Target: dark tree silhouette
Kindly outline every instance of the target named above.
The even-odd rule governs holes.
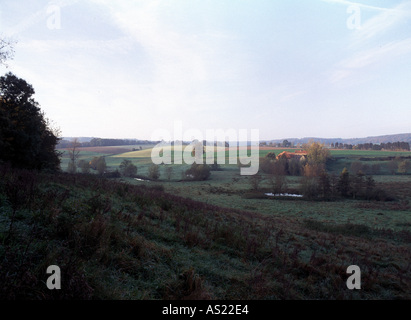
[[[17,167],[32,169],[45,169],[58,170],[60,166],[60,154],[55,148],[59,139],[50,127],[48,121],[40,109],[38,103],[32,98],[35,92],[32,86],[24,80],[17,77],[13,73],[8,73],[4,76],[0,77],[0,161],[8,162]]]

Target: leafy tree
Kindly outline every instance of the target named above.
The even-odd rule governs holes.
[[[149,173],[148,174],[149,178],[154,180],[158,180],[160,176],[159,167],[158,165],[154,164],[152,164],[149,169]]]
[[[303,176],[301,182],[301,184],[300,191],[303,196],[308,199],[313,199],[317,197],[318,197],[319,192],[318,187],[319,189],[318,183],[316,178],[314,177]]]
[[[302,162],[300,159],[296,158],[293,158],[288,161],[288,170],[291,176],[299,176],[301,173],[302,166]]]
[[[124,160],[123,160],[119,167],[119,168],[121,175],[125,176],[126,177],[132,177],[136,175],[137,173],[137,168],[130,160],[126,159]]]
[[[318,168],[324,168],[327,161],[331,156],[330,152],[329,151],[324,145],[317,142],[313,142],[309,144],[305,144],[303,147],[304,149],[307,153],[307,159],[309,164],[318,166]],[[318,174],[323,170],[321,169],[318,173]]]
[[[309,199],[313,199],[319,196],[319,187],[318,183],[317,174],[318,169],[316,164],[312,164],[306,163],[303,168],[303,176],[301,182],[301,192],[305,198]]]
[[[361,170],[357,172],[357,174],[353,177],[352,182],[352,194],[354,199],[357,199],[355,198],[360,197],[365,193],[363,189],[364,189],[365,185],[365,175]]]
[[[211,173],[211,169],[209,165],[193,163],[189,169],[185,172],[186,177],[187,177],[192,180],[207,180],[209,177]]]
[[[102,156],[98,157],[93,157],[93,158],[90,162],[90,168],[94,170],[97,170],[99,174],[103,175],[107,167],[106,164],[105,158]]]
[[[90,164],[86,161],[83,159],[79,161],[78,162],[78,166],[81,170],[81,172],[86,174],[90,172]]]
[[[346,197],[349,195],[351,188],[351,181],[349,173],[347,169],[345,168],[344,168],[341,173],[340,176],[338,183],[338,189],[341,195],[341,196]]]
[[[332,188],[331,179],[328,173],[325,170],[321,172],[319,176],[318,183],[319,194],[320,194],[322,198],[326,199],[330,198],[330,197],[332,193]]]
[[[6,162],[10,162],[13,166],[31,169],[38,169],[59,170],[60,164],[60,152],[56,151],[56,146],[59,139],[50,127],[49,122],[41,111],[38,104],[33,97],[35,92],[32,86],[24,80],[17,77],[13,73],[9,73],[4,76],[0,77],[0,159]]]
[[[266,156],[266,157],[260,159],[260,170],[265,173],[269,174],[273,174],[275,165],[275,160],[274,160],[271,158]]]
[[[97,170],[97,164],[100,157],[93,157],[89,164],[90,164],[90,168],[94,170]]]
[[[97,162],[96,169],[99,174],[102,175],[105,173],[107,167],[106,162],[104,157],[99,157],[99,158]]]
[[[284,157],[283,157],[279,159],[274,163],[273,172],[274,175],[287,175],[288,173],[288,160]]]

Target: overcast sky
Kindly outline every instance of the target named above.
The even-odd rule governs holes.
[[[1,75],[9,71],[33,85],[36,92],[35,98],[44,112],[61,130],[63,136],[87,136],[107,138],[131,138],[150,139],[153,132],[159,129],[173,131],[175,121],[182,121],[183,130],[194,128],[204,132],[208,129],[259,129],[261,139],[316,137],[347,138],[411,132],[411,1],[369,1],[353,2],[342,0],[183,0],[141,1],[109,0],[57,1],[0,0],[0,36],[16,40],[14,60],[8,62],[8,68],[0,67]]]

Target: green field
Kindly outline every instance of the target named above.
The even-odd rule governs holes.
[[[411,152],[403,151],[387,151],[365,150],[334,150],[330,150],[332,156],[339,157],[355,157],[353,158],[369,157],[373,158],[374,157],[407,157],[411,156]]]
[[[140,181],[130,178],[120,178],[129,183],[139,185],[162,185],[167,192],[212,204],[229,208],[254,211],[274,216],[285,216],[300,219],[313,219],[329,223],[360,223],[374,228],[388,227],[394,230],[410,230],[411,222],[411,216],[408,211],[397,211],[396,207],[384,204],[367,207],[367,202],[355,201],[315,202],[296,200],[248,199],[244,196],[250,189],[250,177],[240,175],[239,167],[229,164],[229,151],[225,151],[227,164],[221,165],[221,171],[213,171],[209,180],[205,181],[184,181],[184,172],[190,167],[186,164],[160,165],[160,181]],[[332,173],[338,175],[344,167],[349,168],[353,162],[358,161],[368,165],[379,163],[382,168],[374,178],[381,186],[385,186],[397,195],[401,195],[401,200],[406,201],[411,200],[411,175],[390,174],[383,166],[388,160],[381,160],[381,158],[392,157],[409,157],[411,152],[368,151],[356,150],[332,150],[331,153],[335,160],[330,162],[327,169]],[[105,156],[106,162],[110,171],[116,170],[124,159],[131,160],[138,168],[138,176],[148,176],[148,170],[151,165],[151,147],[147,149],[116,154],[90,152],[80,152],[80,159],[90,160],[95,156]],[[294,190],[298,189],[300,182],[300,177],[288,176],[287,185],[289,189]],[[268,192],[270,188],[269,175],[262,174],[261,189]],[[284,151],[294,152],[295,149],[276,149],[270,150],[260,150],[260,157],[264,157],[267,153],[272,152],[278,154]],[[165,169],[172,165],[172,172],[170,181],[165,176]],[[62,168],[68,160],[63,158]],[[397,188],[392,189],[392,185],[397,185]]]
[[[333,160],[328,163],[327,170],[332,173],[339,174],[345,166],[348,170],[352,163],[358,161],[366,165],[371,166],[374,164],[382,165],[378,174],[389,174],[385,164],[392,158],[406,158],[411,157],[411,152],[407,152],[355,150],[330,150]],[[147,173],[149,167],[152,163],[151,158],[152,146],[144,146],[144,150],[131,151],[132,147],[138,149],[138,146],[126,146],[124,147],[101,147],[98,151],[93,151],[93,148],[87,148],[83,151],[80,147],[80,155],[79,159],[90,161],[93,157],[104,156],[109,170],[112,171],[118,168],[121,162],[125,159],[131,160],[139,169],[139,174],[143,175]],[[214,154],[214,160],[223,153],[225,156],[225,164],[220,166],[229,173],[238,169],[236,165],[230,164],[230,151],[224,151],[220,146]],[[293,152],[297,149],[281,148],[271,148],[273,149],[260,148],[259,153],[260,158],[265,157],[269,152],[273,152],[277,155],[284,151]],[[187,169],[187,165],[172,165],[175,169],[173,175],[173,179],[181,180],[181,173]],[[62,156],[62,162],[61,166],[64,171],[67,167],[68,159],[67,149]],[[172,159],[174,159],[174,150],[172,147],[170,151]],[[123,153],[125,147],[129,150]],[[176,176],[175,172],[180,172]],[[249,157],[252,153],[248,152]],[[206,155],[204,152],[204,160]],[[233,179],[230,175],[229,179]]]
[[[369,205],[367,201],[352,201],[348,200],[333,202],[315,202],[296,200],[248,199],[244,195],[250,191],[250,177],[240,175],[239,167],[229,164],[229,151],[225,151],[227,164],[221,165],[221,171],[213,171],[209,180],[205,181],[184,181],[184,172],[190,167],[184,164],[178,165],[160,165],[160,181],[140,181],[130,178],[121,178],[129,183],[140,185],[162,185],[167,192],[210,204],[231,208],[254,211],[277,217],[285,216],[300,219],[313,219],[327,223],[339,224],[348,223],[359,223],[375,228],[388,227],[394,230],[410,230],[411,216],[408,211],[396,210],[396,206],[387,204]],[[411,175],[390,174],[384,166],[390,157],[410,157],[410,152],[369,151],[357,150],[330,150],[334,160],[329,162],[327,170],[337,176],[343,168],[350,168],[351,164],[356,161],[370,166],[375,163],[381,164],[380,172],[374,177],[378,184],[389,189],[396,195],[400,196],[402,201],[411,201]],[[131,160],[138,168],[138,176],[147,176],[151,161],[151,149],[115,154],[99,154],[105,156],[109,171],[116,170],[124,159]],[[300,182],[300,177],[287,176],[287,185],[290,190],[298,190]],[[276,148],[271,150],[259,150],[260,157],[264,157],[267,153],[272,152],[278,154],[284,151],[294,152],[296,149]],[[270,192],[270,180],[268,175],[262,173],[261,189]],[[81,159],[90,159],[98,154],[90,152],[81,152]],[[172,166],[172,173],[170,181],[165,176],[165,168]],[[220,149],[218,152],[225,152]]]

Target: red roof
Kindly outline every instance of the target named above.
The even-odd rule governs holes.
[[[285,151],[281,153],[277,156],[277,159],[284,157],[287,159],[296,158],[296,157],[300,158],[307,155],[307,152],[300,150],[298,150],[293,153],[291,152]]]

